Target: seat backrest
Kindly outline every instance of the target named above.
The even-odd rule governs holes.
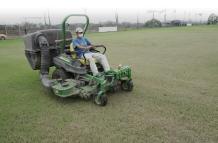
[[[70,46],[70,51],[72,52],[76,51],[75,50],[73,46],[73,43],[71,43]]]
[[[69,49],[71,53],[72,58],[76,59],[77,57],[77,55],[74,48],[73,43],[70,44],[70,49]]]

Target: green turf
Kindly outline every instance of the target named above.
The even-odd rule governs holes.
[[[134,91],[130,93],[120,92],[108,97],[109,101],[106,107],[100,107],[95,105],[90,101],[85,101],[78,98],[72,98],[62,99],[50,94],[44,90],[39,81],[38,71],[32,71],[25,58],[24,53],[24,46],[22,40],[16,40],[0,41],[0,120],[0,142],[5,143],[10,142],[23,143],[27,142],[31,143],[38,142],[42,143],[53,142],[61,143],[66,142],[74,143],[79,142],[86,143],[91,142],[95,143],[110,142],[115,143],[124,142],[128,143],[137,142],[141,142],[160,143],[164,142],[177,143],[212,143],[218,142],[218,26],[203,26],[199,27],[167,28],[136,30],[112,33],[99,33],[89,34],[88,36],[93,42],[106,45],[108,50],[107,55],[113,68],[119,64],[126,64],[131,65],[133,72],[133,78],[135,85]]]

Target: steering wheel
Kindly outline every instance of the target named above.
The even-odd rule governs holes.
[[[92,52],[97,52],[103,54],[105,54],[106,50],[106,47],[103,45],[94,45],[92,49],[91,47],[89,51]],[[104,50],[102,53],[98,50],[95,49],[97,48],[103,48]]]
[[[94,45],[92,49],[91,47],[89,50],[91,52],[97,53],[100,53],[104,55],[106,52],[106,47],[103,45]],[[97,48],[103,48],[104,50],[102,53],[98,50],[95,49]],[[85,57],[85,53],[83,53],[83,57],[85,61],[86,64],[87,59]]]

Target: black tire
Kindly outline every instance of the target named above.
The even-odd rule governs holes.
[[[115,93],[119,90],[119,86],[118,85],[114,85],[116,86],[111,87],[110,91],[111,93]]]
[[[126,80],[128,81],[123,81],[121,84],[121,86],[122,90],[127,91],[132,91],[134,86],[132,80]]]
[[[65,70],[61,69],[55,69],[55,70],[52,74],[52,79],[60,79],[64,80],[70,77],[69,76],[69,75]]]
[[[99,72],[104,72],[104,68],[103,67],[100,63],[96,63],[96,65],[98,69]]]
[[[6,40],[6,38],[5,37],[1,37],[0,39],[2,40]]]
[[[98,100],[97,96],[98,95],[94,96],[94,103],[97,105],[101,106],[105,106],[107,104],[108,100],[107,96],[105,95],[100,96]]]

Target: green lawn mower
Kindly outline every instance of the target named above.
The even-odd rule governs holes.
[[[96,63],[97,66],[100,73],[98,76],[94,76],[91,71],[88,62],[84,57],[79,59],[76,55],[76,51],[69,51],[72,41],[72,35],[70,31],[66,29],[66,22],[70,17],[74,16],[78,16],[85,17],[86,21],[84,28],[84,35],[89,25],[89,19],[87,15],[75,14],[71,14],[64,18],[62,25],[62,29],[55,29],[41,30],[34,33],[29,34],[24,37],[25,49],[25,54],[28,61],[30,65],[33,70],[40,70],[40,78],[43,86],[49,89],[51,89],[54,94],[60,97],[79,96],[82,98],[87,99],[93,98],[94,101],[97,105],[104,106],[107,104],[107,92],[115,92],[121,89],[125,91],[133,91],[133,84],[131,76],[131,68],[128,66],[120,66],[116,69],[112,69],[109,71],[105,72],[100,64]],[[100,52],[104,55],[106,51],[106,47],[103,45],[97,45],[96,48],[91,50],[91,52]],[[51,76],[49,74],[49,69],[54,66],[55,68]]]

